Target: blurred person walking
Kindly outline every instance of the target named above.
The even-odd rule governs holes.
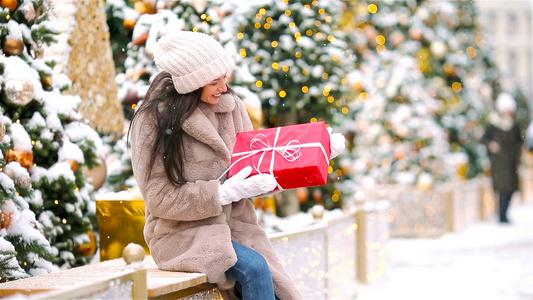
[[[495,192],[499,195],[499,223],[510,223],[507,214],[513,193],[518,190],[519,185],[518,168],[523,141],[519,125],[514,116],[517,108],[516,103],[512,96],[506,93],[501,93],[496,100],[495,106],[496,110],[489,115],[489,123],[482,138],[482,143],[487,146],[491,165],[491,173],[493,188]]]

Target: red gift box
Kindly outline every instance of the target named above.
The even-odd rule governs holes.
[[[288,189],[323,185],[327,183],[330,152],[330,135],[326,129],[325,122],[318,122],[294,125],[251,131],[241,132],[237,135],[228,176],[231,177],[247,166],[252,166],[253,171],[250,176],[258,174],[272,174],[278,181],[278,189]]]

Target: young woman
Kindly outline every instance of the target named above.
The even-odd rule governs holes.
[[[276,186],[276,179],[268,173],[249,177],[252,168],[246,168],[230,179],[225,176],[219,179],[229,166],[237,132],[254,130],[242,102],[226,85],[226,75],[234,66],[234,61],[216,40],[203,33],[178,31],[159,38],[153,53],[155,62],[163,71],[155,77],[142,104],[132,119],[130,130],[133,171],[146,204],[146,222],[144,234],[152,256],[160,269],[206,273],[209,282],[216,283],[228,298],[259,299],[302,299],[301,295],[278,259],[264,231],[258,224],[254,207],[248,198],[271,192]],[[331,135],[337,154],[344,149],[344,140],[338,133]]]

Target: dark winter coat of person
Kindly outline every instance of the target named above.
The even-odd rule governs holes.
[[[496,110],[489,115],[489,123],[483,136],[482,141],[487,147],[490,159],[491,167],[491,174],[493,187],[499,196],[499,221],[503,223],[509,223],[507,213],[513,193],[519,189],[519,180],[518,169],[520,161],[521,150],[523,142],[519,125],[515,119],[514,114],[516,110],[516,104],[512,96],[506,93],[501,93],[496,100]]]

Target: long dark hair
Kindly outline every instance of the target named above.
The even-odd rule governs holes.
[[[131,134],[132,125],[136,120],[138,115],[143,114],[151,115],[156,121],[156,138],[151,151],[150,166],[150,173],[155,161],[156,155],[162,152],[163,158],[163,162],[166,174],[170,181],[178,185],[185,183],[183,175],[184,148],[182,124],[193,112],[197,108],[201,98],[202,88],[196,90],[187,94],[179,94],[174,87],[171,76],[169,73],[163,71],[154,78],[144,98],[142,103],[132,117],[128,132]]]

